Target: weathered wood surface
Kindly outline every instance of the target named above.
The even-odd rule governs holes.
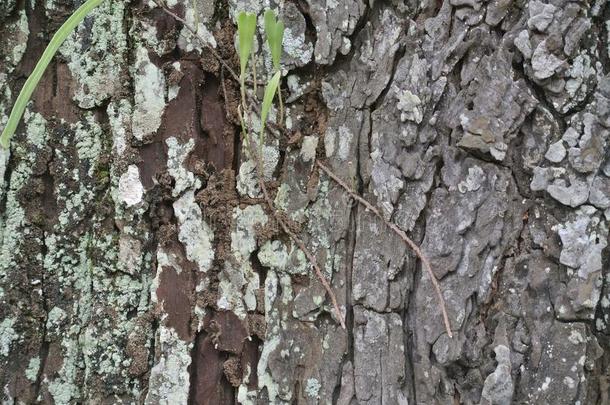
[[[4,404],[387,404],[610,404],[610,285],[608,239],[610,216],[610,58],[608,44],[610,9],[605,1],[425,0],[294,0],[279,3],[286,26],[284,93],[289,105],[286,133],[266,137],[265,174],[277,201],[328,275],[346,315],[348,330],[341,330],[324,291],[301,252],[278,229],[260,195],[253,165],[240,140],[236,111],[238,87],[218,62],[182,26],[149,1],[106,1],[65,45],[43,80],[8,153],[0,150],[0,393]],[[53,32],[81,2],[73,0],[5,1],[0,2],[0,123],[5,121],[13,100]],[[169,0],[170,7],[193,25],[197,11],[202,34],[235,67],[233,20],[237,10],[262,11],[279,5],[269,1]],[[332,170],[422,245],[444,290],[455,338],[447,338],[430,280],[404,244],[315,167],[315,157],[324,159]],[[271,58],[260,44],[258,72],[264,75]]]

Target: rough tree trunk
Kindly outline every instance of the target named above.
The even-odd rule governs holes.
[[[151,1],[107,0],[64,45],[36,92],[9,152],[0,151],[0,393],[4,404],[431,404],[609,404],[610,284],[608,234],[610,219],[610,59],[608,41],[610,9],[604,1],[415,0],[295,0],[275,1],[169,0],[172,9],[195,25],[194,4],[204,38],[235,68],[234,15],[242,8],[259,13],[278,4],[287,27],[283,61],[288,73],[282,85],[289,107],[285,133],[268,134],[264,151],[267,181],[277,204],[313,252],[331,282],[347,319],[348,330],[341,329],[324,290],[302,254],[278,228],[260,195],[253,165],[240,138],[236,112],[238,85],[205,47]],[[52,34],[82,0],[2,0],[0,7],[0,118],[3,125],[16,95]],[[326,161],[333,171],[421,244],[441,281],[455,337],[446,335],[433,288],[419,261],[394,234],[315,167],[315,158]],[[267,48],[258,45],[258,70],[262,78],[270,64]]]

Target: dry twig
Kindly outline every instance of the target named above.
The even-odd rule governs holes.
[[[284,232],[291,238],[305,255],[313,268],[318,279],[322,284],[330,298],[337,317],[343,329],[346,329],[346,326],[343,315],[340,309],[335,295],[328,281],[317,263],[316,259],[309,249],[305,245],[303,241],[291,230],[279,213],[278,209],[274,205],[274,203],[267,190],[264,180],[264,175],[262,167],[262,159],[257,153],[257,149],[252,140],[252,137],[248,137],[249,142],[250,152],[254,154],[259,186],[263,193],[264,198],[275,219],[281,227]]]
[[[319,168],[325,172],[328,176],[338,184],[357,201],[379,218],[411,248],[419,258],[428,274],[435,289],[439,300],[439,304],[443,319],[446,331],[451,339],[453,336],[444,298],[438,282],[433,272],[429,261],[423,253],[418,245],[413,242],[406,234],[405,232],[396,225],[384,219],[378,209],[358,194],[326,166],[318,160],[316,162]]]
[[[428,274],[437,294],[446,332],[451,339],[453,336],[444,298],[438,282],[433,272],[429,261],[418,246],[407,236],[405,232],[392,223],[385,220],[379,210],[358,194],[321,162],[317,160],[317,165],[332,179],[357,201],[378,217],[412,249],[419,258]],[[283,230],[297,245],[303,252],[313,267],[317,277],[322,284],[331,299],[334,309],[342,327],[346,328],[343,316],[339,308],[334,292],[320,269],[314,256],[307,248],[302,240],[290,229],[276,209],[265,185],[261,161],[262,157],[258,155],[251,139],[249,137],[249,148],[255,159],[258,181],[265,200],[274,217]],[[192,28],[185,20],[174,13],[159,0],[153,1],[168,14],[184,25],[200,42],[203,46],[207,47],[234,79],[239,82],[239,77],[222,57],[201,36],[198,31]],[[226,99],[226,93],[223,80],[223,90]],[[258,106],[254,104],[256,110]]]

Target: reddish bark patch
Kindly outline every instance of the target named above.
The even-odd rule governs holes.
[[[163,267],[156,293],[158,301],[163,307],[163,312],[167,315],[164,321],[169,327],[173,327],[183,341],[192,341],[190,325],[192,308],[191,302],[192,298],[193,284],[192,278],[195,271],[194,265],[186,260],[182,260],[180,264],[182,271],[178,274],[175,269],[171,267]],[[177,245],[175,246],[170,246],[170,250],[181,251]]]
[[[204,320],[203,330],[197,337],[193,353],[193,358],[191,378],[191,394],[190,403],[199,405],[234,404],[234,388],[242,378],[243,362],[239,360],[248,336],[247,331],[242,322],[234,313],[226,311],[209,314]]]
[[[223,103],[223,97],[220,91],[220,82],[214,77],[209,75],[203,88],[202,94],[201,105],[200,123],[203,135],[197,145],[197,151],[196,155],[203,157],[204,160],[213,164],[217,171],[224,169],[231,168],[233,160],[233,149],[235,134],[235,129],[227,121]]]
[[[75,123],[79,121],[79,111],[76,105],[72,100],[75,92],[75,82],[66,63],[57,63],[45,73],[34,93],[35,102],[39,112],[46,117],[55,117],[62,119],[68,123]]]
[[[154,185],[154,179],[160,174],[165,172],[167,167],[165,150],[163,146],[160,142],[155,142],[141,146],[139,150],[141,160],[138,165],[140,171],[140,175],[143,186],[149,191]]]
[[[224,375],[223,365],[228,355],[215,349],[213,340],[214,338],[206,333],[200,333],[197,338],[194,349],[191,378],[191,388],[189,404],[199,405],[234,404],[234,397],[233,388],[229,383]]]
[[[233,312],[227,311],[221,311],[213,314],[209,320],[208,319],[204,320],[204,328],[209,332],[215,336],[215,341],[218,350],[228,352],[235,354],[240,354],[242,350],[244,342],[248,335],[247,331],[242,322]]]
[[[256,372],[259,359],[259,348],[262,347],[262,341],[255,336],[252,336],[245,341],[241,357],[241,369],[242,371],[250,369],[249,378],[246,382],[249,390],[253,390],[258,389],[258,373]]]

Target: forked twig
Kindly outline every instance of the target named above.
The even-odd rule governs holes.
[[[446,331],[451,339],[453,336],[449,319],[446,308],[446,304],[439,284],[433,272],[429,261],[421,250],[419,246],[408,237],[405,232],[396,225],[384,219],[379,210],[365,199],[359,195],[327,167],[318,160],[316,162],[319,168],[323,171],[357,201],[379,218],[411,248],[422,262],[423,266],[427,272],[436,291],[438,297]]]

